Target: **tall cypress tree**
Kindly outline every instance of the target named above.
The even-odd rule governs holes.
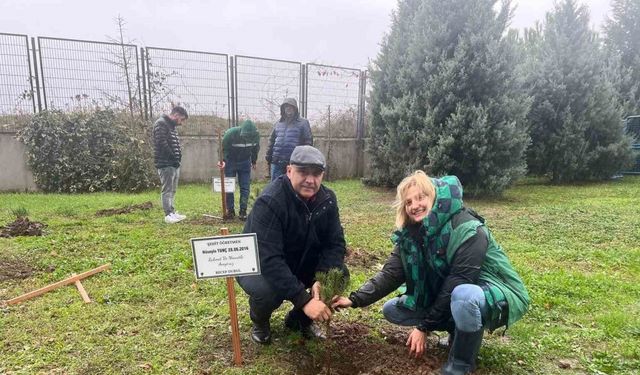
[[[640,0],[612,0],[612,16],[606,22],[604,27],[605,37],[604,42],[609,52],[616,58],[618,71],[620,75],[617,87],[623,108],[623,116],[640,115]]]
[[[525,172],[524,154],[529,140],[526,130],[526,115],[530,103],[527,97],[516,90],[514,69],[517,64],[513,38],[505,33],[511,13],[510,1],[503,1],[498,11],[494,10],[498,0],[402,0],[393,18],[390,32],[383,42],[381,51],[372,67],[373,88],[370,101],[371,117],[370,143],[368,148],[371,158],[371,183],[392,186],[412,170],[423,169],[432,175],[455,174],[460,178],[468,192],[499,194],[515,179]]]
[[[532,56],[534,61],[526,84],[534,101],[529,116],[531,127],[530,133],[532,141],[528,154],[528,163],[531,173],[542,175],[547,175],[555,182],[606,178],[615,173],[628,162],[630,155],[629,140],[623,133],[620,108],[617,103],[614,87],[607,79],[606,59],[596,35],[589,27],[589,15],[586,6],[577,6],[575,0],[564,0],[557,4],[552,12],[547,13],[542,29],[537,32],[529,29]]]

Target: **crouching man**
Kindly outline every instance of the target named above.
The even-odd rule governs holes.
[[[261,344],[269,344],[271,337],[270,320],[272,314],[286,299],[294,305],[287,315],[284,323],[287,328],[299,331],[307,338],[322,338],[322,333],[313,322],[327,321],[331,316],[331,309],[320,300],[320,283],[314,280],[315,273],[327,271],[332,268],[341,268],[348,276],[348,270],[344,264],[345,242],[335,193],[322,184],[326,163],[323,154],[314,147],[306,145],[295,147],[285,174],[272,181],[257,199],[245,224],[244,233],[257,233],[261,271],[261,275],[238,277],[237,281],[249,296],[250,316],[253,323],[251,331],[252,340]]]

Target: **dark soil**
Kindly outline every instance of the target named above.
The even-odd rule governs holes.
[[[331,335],[332,359],[331,375],[347,375],[438,374],[440,368],[446,359],[446,350],[437,347],[437,336],[428,336],[427,352],[419,360],[409,356],[405,345],[410,329],[388,325],[375,329],[361,323],[351,323],[333,322]],[[299,375],[307,375],[326,374],[324,349],[322,345],[311,345],[301,338],[295,339],[286,339],[287,330],[282,331],[277,328],[277,318],[272,324],[272,332],[275,342],[271,344],[274,348],[263,347],[252,342],[248,336],[248,332],[241,327],[241,343],[244,366],[248,366],[252,363],[261,362],[257,357],[273,356],[274,364],[274,373],[289,373]],[[226,363],[232,367],[233,351],[231,347],[231,334],[222,335],[211,327],[205,330],[197,355],[198,375],[212,375],[210,367],[213,362]]]
[[[35,270],[30,265],[23,261],[19,259],[13,258],[0,258],[0,282],[11,280],[24,279],[28,278],[33,274]]]
[[[405,344],[410,330],[397,327],[386,326],[377,332],[383,337],[379,338],[373,337],[371,328],[360,323],[335,323],[332,327],[332,355],[331,374],[339,375],[348,374],[377,375],[406,374],[438,374],[446,354],[437,347],[434,339],[428,341],[427,352],[419,359],[409,357],[409,353]],[[311,358],[307,356],[298,357],[296,363],[299,370],[295,373],[302,375],[323,374],[327,373],[323,354],[318,358]]]
[[[219,224],[224,222],[221,217],[216,217],[206,216],[202,215],[202,216],[189,217],[183,222],[193,225],[210,225]]]
[[[95,215],[99,217],[110,216],[122,214],[130,213],[137,210],[148,210],[153,207],[153,203],[149,201],[143,203],[135,205],[130,205],[125,207],[119,208],[105,209],[97,211]]]
[[[363,249],[357,248],[347,247],[346,252],[346,256],[345,261],[347,265],[357,267],[370,268],[375,265],[384,261],[382,258]]]
[[[3,227],[0,227],[0,237],[6,238],[20,236],[42,236],[42,231],[46,226],[46,224],[39,222],[34,221],[30,221],[27,217],[18,217],[15,221]]]

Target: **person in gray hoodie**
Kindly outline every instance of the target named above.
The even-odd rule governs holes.
[[[266,156],[266,160],[270,165],[271,182],[279,176],[285,173],[291,155],[295,147],[302,145],[313,145],[313,138],[309,122],[307,119],[300,117],[299,110],[295,98],[286,98],[280,106],[281,117],[274,125],[269,140]]]

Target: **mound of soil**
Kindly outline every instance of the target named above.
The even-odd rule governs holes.
[[[18,217],[15,221],[3,227],[0,227],[0,237],[6,238],[20,236],[42,236],[42,229],[46,227],[46,224],[39,222],[35,221],[31,221],[26,217]]]
[[[8,280],[25,279],[29,277],[33,274],[35,270],[30,265],[23,261],[18,259],[10,258],[0,258],[0,282],[6,281]]]
[[[143,203],[135,205],[131,205],[121,208],[105,209],[97,211],[95,215],[98,217],[110,216],[122,214],[130,213],[137,210],[148,210],[153,207],[153,203],[149,201]]]
[[[377,375],[406,374],[437,374],[447,354],[437,347],[435,337],[431,338],[428,342],[427,352],[419,359],[409,357],[409,353],[405,344],[410,330],[397,327],[386,327],[378,333],[382,335],[383,340],[376,339],[370,335],[371,328],[360,323],[335,323],[332,330],[333,348],[331,356],[331,374],[341,375],[346,374]],[[326,373],[324,358],[308,358],[303,356],[297,360],[298,374],[322,374]]]
[[[331,336],[332,340],[331,367],[331,375],[353,375],[438,374],[441,366],[446,360],[447,352],[437,346],[438,337],[434,335],[427,337],[427,351],[420,359],[409,357],[408,351],[405,345],[410,329],[389,325],[374,329],[362,323],[333,322]],[[298,375],[307,375],[326,374],[324,349],[311,350],[308,342],[303,339],[291,340],[283,337],[288,331],[279,331],[277,320],[272,322],[272,331],[275,341],[269,350],[252,342],[248,335],[247,327],[241,327],[241,341],[243,360],[246,365],[260,361],[257,357],[264,355],[268,356],[280,352],[274,360],[283,362],[274,364],[274,373],[287,372]],[[211,375],[215,372],[208,367],[214,362],[232,363],[233,354],[230,335],[217,335],[212,327],[205,330],[197,356],[198,375]]]
[[[372,254],[363,249],[357,248],[347,247],[346,252],[345,263],[350,266],[353,266],[366,268],[370,268],[376,265],[376,264],[384,262],[384,259],[374,254]]]

